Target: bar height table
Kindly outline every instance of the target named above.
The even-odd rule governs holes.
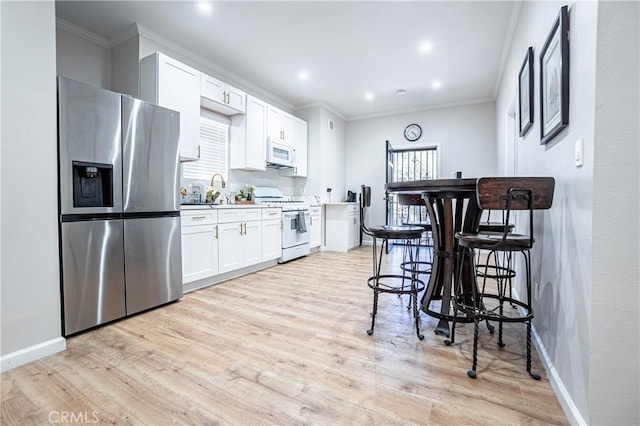
[[[482,212],[478,206],[476,194],[476,179],[440,179],[397,182],[386,183],[385,190],[390,193],[404,193],[421,194],[431,221],[434,246],[434,257],[429,282],[421,300],[421,310],[440,320],[435,332],[440,335],[450,336],[449,323],[453,318],[453,310],[450,303],[457,274],[457,255],[460,249],[455,238],[455,232],[475,232],[479,225]],[[465,290],[460,294],[471,294],[476,282],[475,272],[470,261],[469,256],[465,256],[461,268],[461,284]],[[441,300],[439,311],[432,302]],[[467,319],[459,315],[457,321],[463,322]]]

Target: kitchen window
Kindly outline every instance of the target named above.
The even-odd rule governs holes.
[[[205,109],[201,110],[200,125],[200,143],[199,148],[200,158],[196,161],[183,163],[183,178],[187,179],[202,180],[209,181],[214,173],[221,173],[226,181],[228,177],[228,154],[229,132],[230,121],[225,117],[221,117]]]

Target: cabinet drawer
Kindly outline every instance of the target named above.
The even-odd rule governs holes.
[[[260,208],[251,208],[247,209],[237,208],[229,208],[227,209],[222,209],[218,210],[218,223],[244,222],[253,221],[257,221],[261,220],[262,216]]]
[[[184,211],[184,209],[181,213],[181,225],[184,226],[197,225],[212,224],[216,224],[217,220],[217,211],[198,210]]]
[[[320,215],[321,213],[321,207],[310,207],[309,210],[311,215]]]
[[[280,208],[265,208],[267,209],[262,209],[262,220],[264,220],[281,219],[282,213]]]

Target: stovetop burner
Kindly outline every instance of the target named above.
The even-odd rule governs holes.
[[[266,187],[257,187],[254,192],[254,201],[256,204],[260,204],[272,207],[281,207],[283,211],[308,210],[307,205],[302,201],[288,200],[278,188]]]

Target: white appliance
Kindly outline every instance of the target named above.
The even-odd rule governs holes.
[[[257,187],[254,192],[254,203],[273,207],[278,207],[282,208],[282,256],[277,260],[280,264],[306,255],[310,253],[310,237],[309,233],[310,221],[310,214],[306,203],[302,201],[292,201],[286,198],[278,188],[268,187]]]
[[[290,146],[273,141],[273,140],[270,136],[267,140],[267,165],[272,168],[282,169],[294,167],[294,162],[295,150]],[[277,189],[276,187],[271,189]]]

